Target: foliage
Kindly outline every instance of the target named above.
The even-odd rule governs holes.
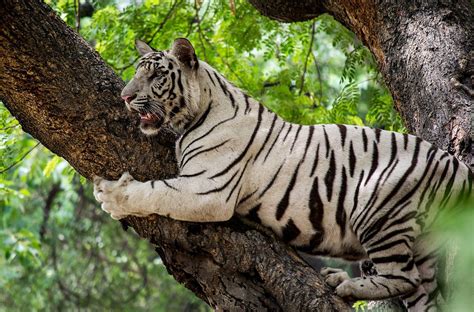
[[[329,16],[322,16],[314,21],[282,25],[261,16],[245,0],[235,1],[235,9],[230,8],[228,1],[191,0],[100,1],[89,1],[95,8],[94,16],[81,18],[80,33],[125,80],[131,79],[138,55],[133,46],[134,38],[143,39],[158,49],[168,49],[175,37],[187,37],[194,43],[197,55],[223,73],[228,79],[289,121],[302,124],[335,123],[366,125],[398,131],[405,131],[400,118],[393,108],[391,96],[381,82],[375,63],[369,51],[349,32]],[[56,310],[84,308],[90,310],[151,310],[155,311],[206,310],[205,306],[169,276],[157,255],[148,244],[121,230],[120,225],[101,212],[91,195],[91,189],[65,161],[51,153],[22,131],[17,121],[0,105],[0,289],[0,310]],[[75,27],[75,8],[73,0],[47,0],[70,27]]]

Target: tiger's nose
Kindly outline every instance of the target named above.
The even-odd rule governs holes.
[[[130,104],[130,102],[137,96],[135,95],[124,95],[120,97],[127,103]]]

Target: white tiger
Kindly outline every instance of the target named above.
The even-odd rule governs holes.
[[[161,125],[168,124],[181,134],[175,150],[181,174],[176,178],[157,181],[137,182],[126,172],[118,182],[96,178],[94,194],[104,210],[117,220],[129,215],[145,216],[154,213],[179,220],[198,222],[227,221],[236,213],[270,228],[285,241],[302,251],[312,254],[340,257],[352,260],[371,258],[378,275],[351,279],[344,271],[329,269],[323,270],[327,283],[335,288],[338,295],[355,299],[382,299],[401,295],[410,311],[436,311],[436,297],[438,290],[436,278],[436,256],[439,246],[430,241],[429,228],[441,210],[455,207],[459,196],[472,194],[472,174],[468,167],[449,154],[414,136],[356,126],[334,125],[302,126],[286,122],[234,86],[205,62],[198,61],[191,43],[185,39],[177,39],[170,51],[157,52],[139,40],[136,45],[141,56],[135,75],[121,93],[128,109],[140,113],[141,129],[147,135],[156,134]]]

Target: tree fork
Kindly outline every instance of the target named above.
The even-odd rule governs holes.
[[[138,120],[126,111],[119,95],[124,84],[78,34],[66,26],[47,5],[38,0],[0,0],[0,19],[2,26],[0,30],[0,98],[13,115],[18,119],[24,129],[52,151],[66,159],[78,172],[88,178],[97,175],[110,179],[117,179],[123,171],[130,171],[137,180],[159,179],[175,175],[177,171],[174,158],[173,137],[164,135],[157,139],[149,139],[138,131]],[[298,258],[295,252],[284,244],[253,229],[235,219],[227,223],[211,224],[196,224],[176,221],[154,215],[146,218],[128,217],[125,222],[132,226],[135,231],[155,245],[170,273],[213,307],[220,310],[233,310],[258,309],[294,311],[349,311],[349,307],[324,284],[316,272]]]

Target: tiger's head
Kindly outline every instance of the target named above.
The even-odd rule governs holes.
[[[140,130],[147,135],[155,135],[163,125],[168,125],[178,132],[182,132],[185,128],[195,117],[198,112],[200,95],[199,85],[197,79],[197,72],[199,65],[193,46],[187,39],[180,38],[175,40],[171,50],[161,51],[156,51],[142,41],[135,41],[136,47],[141,56],[137,66],[135,75],[122,91],[121,96],[130,111],[138,113],[140,117]]]

